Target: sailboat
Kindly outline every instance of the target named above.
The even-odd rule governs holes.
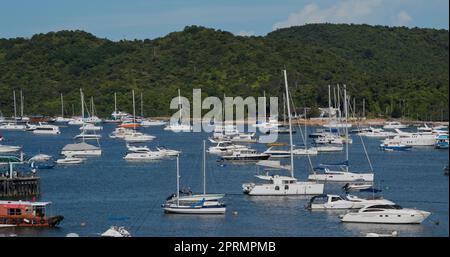
[[[294,176],[294,167],[292,125],[290,106],[289,101],[287,101],[290,145],[290,166],[283,165],[285,166],[280,165],[278,161],[263,161],[264,166],[269,166],[272,168],[290,170],[290,176],[270,175],[256,175],[256,177],[262,180],[268,181],[268,183],[257,184],[253,183],[246,183],[242,185],[243,190],[245,194],[263,196],[272,195],[276,196],[287,195],[316,195],[323,194],[324,185],[316,182],[304,181],[298,181]],[[286,70],[283,70],[286,93],[286,99],[290,99],[288,87]]]
[[[25,131],[26,129],[26,125],[18,124],[17,123],[18,118],[17,117],[16,102],[16,98],[15,91],[13,91],[14,109],[14,122],[11,122],[3,124],[0,125],[0,130],[4,130],[19,131]]]
[[[135,127],[133,127],[133,132],[124,135],[123,139],[127,142],[145,142],[153,140],[156,137],[139,132],[135,131]],[[135,97],[134,90],[132,90],[133,104],[133,124],[137,124],[139,123],[136,123],[135,106]]]
[[[162,205],[164,211],[168,213],[187,214],[224,214],[226,210],[226,205],[220,200],[226,195],[222,194],[206,194],[206,160],[205,141],[203,141],[203,194],[193,194],[189,192],[180,195],[179,182],[179,155],[177,155],[177,193],[172,195],[167,198],[166,203]]]
[[[61,100],[61,116],[57,117],[56,116],[55,122],[64,123],[64,122],[68,122],[71,120],[68,118],[64,118],[64,106],[63,95],[61,92],[60,96]]]
[[[125,117],[129,116],[129,114],[125,112],[119,111],[117,111],[117,95],[118,94],[114,93],[114,112],[111,114],[112,118],[113,119],[107,119],[103,121],[106,123],[118,123],[122,122],[122,121]]]
[[[183,124],[182,121],[182,113],[181,102],[180,89],[178,89],[178,105],[180,109],[179,110],[179,119],[177,123],[172,123],[165,127],[164,130],[169,130],[175,132],[189,132],[192,130],[192,126],[189,124]]]
[[[84,95],[82,90],[80,87],[81,108],[81,116],[79,117],[73,117],[68,123],[68,125],[83,125],[85,124],[84,109]]]
[[[349,141],[344,139],[346,148],[346,161],[341,163],[327,164],[321,164],[322,167],[319,169],[323,170],[323,173],[317,173],[317,168],[314,173],[309,175],[307,179],[314,181],[344,182],[360,181],[361,180],[366,181],[370,181],[369,182],[374,180],[374,176],[373,172],[367,173],[357,173],[349,171],[348,160],[349,160],[348,155],[348,147]],[[345,123],[347,123],[348,115],[347,102],[347,98],[346,89],[344,89],[344,103],[345,119]],[[337,170],[330,170],[329,166],[330,167],[340,167],[340,170],[336,171]],[[346,138],[348,138],[348,128],[344,126]]]

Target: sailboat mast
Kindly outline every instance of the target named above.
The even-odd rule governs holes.
[[[80,89],[81,105],[81,116],[84,121],[84,95],[81,88]]]
[[[20,90],[21,102],[21,119],[24,115],[24,109],[23,111],[24,107],[24,103],[23,103],[24,101],[22,89]]]
[[[340,94],[340,87],[338,83],[337,85],[337,108],[339,112],[339,116],[337,120],[340,125],[341,121],[341,117],[342,117],[341,113],[341,109]]]
[[[288,119],[289,125],[290,147],[290,156],[291,166],[290,164],[291,177],[294,177],[294,169],[293,150],[293,142],[292,131],[291,112],[290,107],[289,100],[287,102]],[[287,76],[286,70],[283,70],[284,76],[285,85],[286,93],[286,99],[289,99],[289,93],[288,87]]]
[[[133,108],[133,123],[137,122],[134,120],[136,120],[135,117],[135,97],[134,88],[132,91]]]
[[[17,121],[17,120],[16,116],[17,117],[16,102],[15,89],[13,92],[14,107],[14,120]]]
[[[91,117],[95,116],[94,115],[94,109],[93,96],[91,96]]]
[[[205,145],[205,140],[203,140],[203,194],[206,195],[206,156],[205,152],[206,154]]]
[[[286,97],[284,93],[283,95],[283,125],[285,125],[286,121]]]
[[[329,108],[328,123],[332,122],[331,121],[331,87],[332,86],[328,85],[328,104]],[[330,127],[330,133],[331,131],[331,125]]]
[[[115,91],[114,96],[114,113],[117,114],[117,96]]]
[[[344,85],[344,102],[345,120],[345,135],[346,153],[346,160],[348,164],[349,158],[348,147],[349,140],[348,137],[348,129],[347,125],[348,113],[347,98],[346,85]],[[348,170],[348,165],[346,166],[347,172]]]
[[[63,97],[62,93],[60,94],[61,100],[61,116],[63,119],[64,115],[64,108]]]
[[[143,112],[143,95],[141,91],[140,95],[141,109],[141,117],[144,117]]]

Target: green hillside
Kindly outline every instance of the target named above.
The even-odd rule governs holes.
[[[113,110],[113,93],[118,92],[118,104],[121,110],[131,111],[131,89],[135,88],[139,107],[139,93],[144,93],[144,114],[154,116],[170,114],[169,103],[180,87],[184,96],[192,97],[192,88],[202,88],[204,95],[226,96],[261,96],[264,90],[268,96],[281,96],[283,83],[281,69],[287,67],[289,80],[297,106],[328,106],[328,84],[346,84],[350,94],[356,98],[357,109],[362,109],[362,99],[366,98],[366,111],[372,116],[405,116],[422,119],[448,119],[449,60],[449,34],[447,30],[359,25],[313,24],[277,30],[263,37],[247,37],[235,36],[228,32],[195,26],[186,27],[183,31],[171,33],[164,37],[151,40],[123,40],[118,42],[102,39],[83,31],[62,31],[35,35],[31,38],[0,39],[0,111],[6,116],[10,116],[13,110],[12,91],[22,89],[25,97],[25,113],[53,115],[60,112],[59,92],[64,94],[67,115],[80,112],[79,87],[84,89],[86,97],[93,96],[98,114],[107,117]]]

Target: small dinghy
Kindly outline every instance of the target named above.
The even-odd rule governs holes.
[[[122,225],[121,227],[115,226],[111,226],[108,230],[101,234],[102,237],[131,237],[131,235]]]
[[[394,231],[390,234],[384,234],[372,233],[368,233],[367,232],[366,237],[396,237],[398,236],[398,232],[396,231]]]

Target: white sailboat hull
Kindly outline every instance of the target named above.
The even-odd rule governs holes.
[[[219,207],[197,208],[185,207],[187,208],[179,207],[163,207],[164,211],[168,213],[187,214],[224,214],[226,211],[226,207]]]
[[[243,191],[249,195],[256,196],[269,196],[292,195],[318,195],[323,193],[324,185],[310,182],[297,182],[293,184],[286,185],[266,184],[254,185],[251,189],[247,190]]]
[[[362,173],[344,172],[340,172],[338,173],[333,173],[315,174],[311,174],[308,176],[308,180],[317,181],[339,182],[350,182],[362,180],[367,181],[373,181],[374,179],[374,174],[372,173]]]

